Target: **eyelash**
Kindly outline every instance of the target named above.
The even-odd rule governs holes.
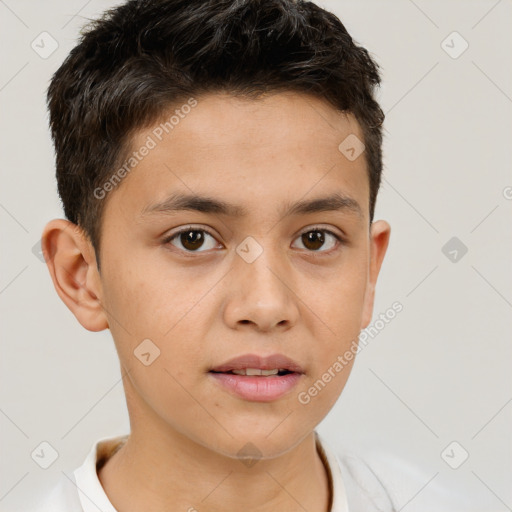
[[[338,244],[337,246],[329,251],[307,251],[313,254],[329,254],[338,250],[340,245],[346,244],[345,238],[338,234],[328,229],[317,226],[312,227],[300,233],[297,238],[298,238],[307,233],[314,232],[316,231],[330,234],[337,240]],[[186,233],[191,231],[198,232],[208,233],[212,238],[216,238],[214,235],[204,228],[197,228],[193,226],[187,226],[169,236],[163,240],[164,245],[170,244],[171,241],[178,237],[183,233]],[[188,254],[202,253],[208,251],[189,251],[176,248],[181,252]]]

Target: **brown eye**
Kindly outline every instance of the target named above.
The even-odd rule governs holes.
[[[341,237],[327,229],[311,229],[303,233],[299,237],[305,249],[314,252],[329,252],[329,248],[330,249],[336,246],[336,242],[341,242],[343,241]],[[319,251],[325,244],[327,239],[332,241],[329,243],[329,247],[325,250]]]
[[[179,238],[182,245],[185,249],[193,251],[199,249],[203,245],[204,241],[204,236],[201,231],[194,230],[190,230],[192,231],[188,231],[180,233]]]
[[[323,233],[319,231],[310,231],[310,232],[302,234],[301,240],[305,246],[309,249],[316,251],[322,247],[325,242],[325,237]]]
[[[212,246],[208,248],[207,239],[210,238],[215,241],[212,235],[203,229],[187,228],[176,233],[164,241],[166,243],[170,243],[176,247],[185,251],[186,252],[204,252],[204,250],[197,250],[202,248],[206,245],[207,246],[205,250],[216,247],[216,244],[212,244]],[[172,242],[176,241],[179,245]]]

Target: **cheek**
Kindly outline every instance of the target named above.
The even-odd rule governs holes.
[[[138,338],[152,335],[159,338],[163,337],[189,309],[194,293],[190,286],[184,283],[184,277],[177,273],[170,274],[168,268],[160,268],[154,264],[146,257],[133,254],[128,258],[122,258],[112,259],[105,267],[104,291],[105,307],[115,324],[117,320],[127,332]]]
[[[315,347],[311,353],[311,371],[301,390],[299,403],[303,404],[307,411],[315,417],[324,417],[335,404],[343,390],[350,375],[358,350],[358,344],[364,299],[364,291],[366,280],[363,273],[359,276],[352,276],[350,280],[339,279],[323,296],[319,296],[317,302],[317,315],[322,321],[315,320],[317,327],[315,337],[316,342]]]
[[[343,389],[349,377],[357,352],[367,279],[367,270],[364,265],[355,264],[338,275],[332,278],[323,293],[308,294],[308,302],[316,315],[311,316],[316,324],[315,337],[317,342],[311,356],[315,363],[312,367],[312,373],[306,384],[306,400],[309,397],[317,410],[326,413],[333,406]]]
[[[137,265],[118,262],[120,265],[110,265],[105,273],[104,300],[110,328],[120,357],[125,367],[139,369],[140,362],[135,359],[137,353],[141,351],[138,347],[144,342],[149,349],[151,359],[156,353],[155,367],[162,366],[161,371],[166,369],[182,382],[192,378],[186,368],[192,366],[196,368],[201,364],[202,339],[201,326],[198,316],[203,311],[199,300],[204,293],[204,288],[199,280],[191,280],[190,273],[176,272],[170,273],[168,267],[160,268],[156,265]],[[150,378],[145,372],[141,377]],[[136,258],[130,258],[129,262],[135,262]]]
[[[322,287],[311,286],[311,282],[304,283],[305,297],[305,303],[316,316],[316,321],[322,320],[325,325],[327,339],[337,346],[351,338],[359,333],[367,283],[367,270],[363,265],[357,264],[355,265],[346,265],[327,279],[323,280]]]

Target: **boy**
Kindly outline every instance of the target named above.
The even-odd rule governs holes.
[[[41,243],[56,291],[84,328],[94,332],[110,328],[119,357],[131,426],[130,435],[97,441],[83,465],[60,483],[39,510],[125,512],[272,510],[332,512],[394,510],[386,490],[363,462],[334,455],[315,429],[336,402],[348,379],[354,357],[342,358],[371,320],[376,282],[391,234],[388,222],[372,221],[382,168],[381,147],[383,114],[372,91],[380,82],[378,68],[365,49],[355,44],[338,18],[310,2],[295,0],[132,0],[108,12],[91,25],[54,76],[48,91],[51,130],[56,150],[58,187],[67,220],[57,218],[46,225]]]

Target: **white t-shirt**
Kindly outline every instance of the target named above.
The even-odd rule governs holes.
[[[315,430],[317,450],[327,470],[331,492],[333,498],[330,512],[396,512],[387,492],[370,468],[358,457],[338,457]],[[111,438],[101,438],[95,442],[82,465],[73,471],[71,476],[63,475],[57,484],[37,507],[30,512],[117,512],[104,491],[97,474],[97,466],[101,466],[121,447],[129,435],[125,435]]]

